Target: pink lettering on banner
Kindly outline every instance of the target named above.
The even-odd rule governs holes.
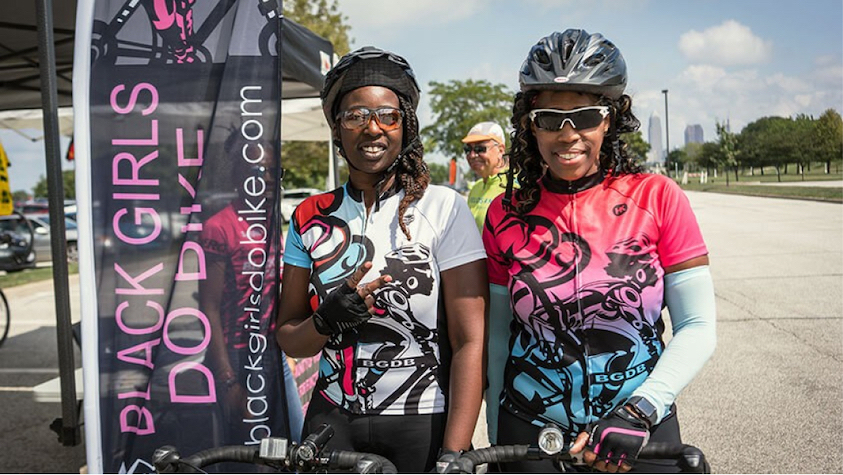
[[[151,384],[148,384],[145,392],[137,391],[131,391],[123,393],[118,393],[118,399],[138,398],[142,398],[146,400],[150,400],[150,392]]]
[[[163,336],[166,347],[177,354],[186,355],[192,355],[197,354],[205,350],[209,343],[211,338],[211,326],[209,321],[203,312],[195,308],[184,307],[174,310],[169,313],[165,322]],[[175,344],[170,336],[170,326],[174,320],[181,317],[195,317],[198,322],[203,326],[203,340],[197,345],[193,347],[185,347]]]
[[[115,271],[131,285],[132,289],[124,288],[116,288],[115,293],[119,295],[164,295],[164,290],[160,288],[152,288],[148,289],[142,286],[143,281],[164,269],[163,263],[159,263],[135,278],[129,275],[119,264],[115,263],[114,265]]]
[[[178,163],[178,167],[187,166],[202,166],[203,162],[203,147],[204,143],[203,139],[204,135],[202,128],[196,131],[196,137],[198,150],[197,152],[198,158],[185,158],[184,148],[183,129],[178,127],[176,130],[176,139]]]
[[[112,109],[120,114],[127,114],[133,110],[138,101],[138,97],[142,91],[147,91],[150,95],[150,102],[149,106],[142,110],[141,114],[145,116],[155,111],[159,101],[157,88],[151,84],[147,83],[139,83],[134,86],[131,91],[128,104],[122,107],[117,104],[117,96],[126,88],[125,84],[119,84],[113,88],[110,97],[110,102]]]
[[[134,209],[134,225],[139,226],[143,223],[143,215],[150,216],[153,222],[153,229],[148,235],[141,237],[134,238],[128,236],[123,233],[120,227],[120,219],[128,213],[127,208],[122,208],[117,211],[113,218],[113,230],[116,236],[122,241],[128,244],[136,245],[140,245],[149,243],[156,239],[160,233],[162,228],[161,220],[157,212],[154,208],[141,207]]]
[[[176,281],[198,280],[205,280],[207,276],[205,265],[204,252],[203,248],[198,243],[191,241],[185,241],[181,249],[178,267],[175,277],[174,277]],[[198,265],[198,270],[194,272],[186,272],[183,267],[185,259],[185,254],[194,253],[197,259]]]
[[[141,146],[158,146],[158,120],[154,119],[151,122],[150,139],[112,139],[112,145]]]
[[[120,422],[121,432],[131,432],[140,435],[147,435],[155,433],[154,421],[151,413],[148,409],[132,404],[125,407],[121,410],[120,417]],[[132,425],[128,418],[131,413],[137,414],[136,424]]]
[[[153,325],[145,328],[133,328],[127,325],[123,318],[123,312],[131,305],[125,301],[120,303],[116,310],[115,319],[118,326],[124,333],[132,335],[142,335],[157,332],[163,326],[164,318],[164,310],[161,305],[154,301],[148,300],[146,303],[147,306],[153,309],[157,312],[158,318]],[[145,321],[147,319],[140,319],[141,321]]]
[[[182,174],[178,174],[178,179],[180,184],[188,193],[191,198],[195,198],[196,194],[195,188],[193,186]],[[198,174],[201,175],[201,172]]]
[[[160,337],[152,340],[118,351],[117,358],[122,361],[132,364],[141,364],[151,369],[155,366],[152,360],[153,348],[161,343]],[[144,358],[137,357],[132,355],[139,352],[142,352]]]
[[[217,402],[216,396],[214,378],[210,370],[202,364],[197,362],[188,361],[179,363],[174,366],[168,376],[168,384],[171,403],[185,403],[192,404]],[[177,376],[188,373],[189,372],[199,372],[193,375],[204,379],[207,384],[207,395],[179,394],[177,382]],[[197,378],[189,378],[193,381]]]
[[[152,178],[144,179],[139,178],[140,168],[158,157],[158,152],[157,150],[150,153],[138,161],[133,154],[126,152],[122,152],[115,155],[112,164],[112,183],[115,185],[125,185],[130,186],[134,185],[143,186],[158,186],[160,180]],[[126,161],[131,166],[131,176],[127,178],[121,178],[119,173],[120,163]]]

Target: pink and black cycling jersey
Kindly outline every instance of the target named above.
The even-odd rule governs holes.
[[[665,268],[708,253],[687,197],[673,181],[661,175],[634,174],[608,178],[599,173],[574,182],[555,181],[546,177],[540,181],[541,200],[523,218],[504,207],[501,195],[491,204],[483,232],[490,283],[508,287],[514,318],[511,326],[510,353],[504,376],[503,406],[514,414],[537,425],[556,421],[572,435],[622,402],[647,378],[663,351],[663,277]]]
[[[394,279],[375,291],[375,307],[384,311],[384,316],[375,316],[355,329],[330,337],[322,350],[319,378],[314,392],[352,413],[379,415],[430,414],[445,412],[448,367],[441,351],[449,344],[442,331],[445,322],[441,298],[441,272],[485,257],[481,239],[465,200],[451,189],[430,185],[421,199],[413,202],[402,216],[413,238],[409,241],[398,224],[398,207],[404,196],[404,191],[384,193],[367,214],[360,192],[347,184],[331,192],[308,198],[296,208],[287,237],[284,265],[311,269],[309,292],[311,308],[315,310],[327,294],[344,283],[364,262],[371,261],[373,265],[360,283],[365,283],[387,273]]]

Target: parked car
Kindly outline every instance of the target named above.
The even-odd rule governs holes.
[[[34,239],[34,249],[37,262],[52,261],[49,214],[26,215],[33,229]],[[76,222],[70,218],[65,218],[67,257],[68,261],[73,262],[78,261],[78,228]]]
[[[29,241],[33,235],[31,225],[20,213],[6,216],[0,216],[0,269],[9,272],[13,272],[28,268],[34,267],[36,263],[36,255]]]
[[[313,195],[323,193],[323,191],[315,188],[297,188],[297,189],[284,190],[281,201],[281,209],[282,219],[284,222],[288,222],[296,207],[305,199]]]

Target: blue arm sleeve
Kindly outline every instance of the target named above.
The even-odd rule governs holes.
[[[504,286],[490,283],[490,312],[487,371],[488,385],[485,396],[487,425],[489,440],[493,443],[497,443],[497,424],[501,393],[503,386],[504,369],[509,355],[510,326],[513,316],[511,311],[509,290]]]
[[[642,396],[654,404],[657,409],[659,422],[663,419],[680,392],[698,373],[713,353],[716,343],[716,314],[714,289],[709,266],[700,266],[665,275],[665,299],[673,327],[673,336],[652,372],[642,385],[633,392],[633,396]]]

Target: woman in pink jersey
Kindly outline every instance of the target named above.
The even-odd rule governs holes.
[[[509,355],[503,368],[490,362],[489,375],[504,374],[496,441],[500,445],[534,443],[541,427],[550,422],[559,426],[573,444],[571,453],[582,453],[587,464],[601,471],[677,472],[676,465],[636,458],[647,441],[681,442],[674,400],[712,354],[715,344],[714,295],[705,243],[686,196],[667,176],[645,174],[630,156],[621,134],[636,131],[640,123],[631,111],[631,98],[623,93],[627,83],[626,63],[617,47],[605,37],[576,29],[550,34],[532,47],[520,71],[520,91],[514,100],[510,173],[522,184],[519,190],[510,189],[491,204],[483,232],[491,289],[491,319],[510,321]],[[504,465],[506,472],[548,472],[554,469],[537,461]],[[668,346],[663,343],[661,311],[668,306],[674,335]]]

